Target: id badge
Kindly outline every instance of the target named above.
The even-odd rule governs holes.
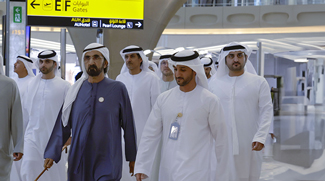
[[[179,135],[180,125],[179,126],[178,122],[173,122],[171,125],[170,129],[169,138],[169,139],[176,140],[177,140]]]

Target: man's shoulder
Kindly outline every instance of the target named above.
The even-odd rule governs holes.
[[[266,79],[263,77],[259,75],[254,74],[247,72],[246,71],[245,76],[246,78],[252,81],[261,83],[265,81],[266,83]]]
[[[102,82],[106,85],[110,86],[114,86],[125,87],[125,85],[121,82],[117,80],[115,80],[108,78],[104,78],[104,82]]]
[[[16,87],[17,86],[16,82],[12,79],[6,76],[2,75],[0,75],[0,84],[3,86],[12,86]]]
[[[218,99],[217,96],[207,89],[201,86],[200,87],[199,85],[198,90],[200,93],[201,94],[202,94],[201,98],[214,99]]]
[[[34,80],[32,79],[36,77],[35,76],[31,76],[29,74],[26,80],[26,81],[30,82],[28,81]]]
[[[177,86],[173,88],[163,92],[162,93],[158,95],[156,103],[157,102],[161,103],[159,104],[164,104],[164,102],[168,101],[170,96],[173,95],[177,94],[178,88]]]
[[[123,72],[125,73],[120,73],[116,78],[117,81],[121,81],[126,77],[127,77],[128,72]]]
[[[69,86],[71,86],[71,84],[67,81],[61,78],[62,77],[57,77],[56,75],[55,79],[60,85]]]
[[[151,79],[155,79],[159,81],[160,79],[156,73],[151,71],[146,71],[145,73],[144,71],[144,75],[147,77],[150,77]]]
[[[222,76],[220,77],[212,77],[210,81],[209,80],[208,85],[210,90],[222,87],[224,84],[222,83],[227,82],[225,83],[229,82],[226,80],[227,78],[226,76]]]
[[[180,88],[177,86],[174,87],[161,93],[159,96],[165,97],[169,95],[173,92],[174,92],[178,91],[176,90]]]
[[[222,76],[217,77],[216,75],[213,75],[210,79],[209,83],[216,82],[225,81],[227,79],[228,75],[227,74]]]

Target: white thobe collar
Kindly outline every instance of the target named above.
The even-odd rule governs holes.
[[[189,94],[195,93],[198,88],[198,86],[199,86],[201,85],[196,85],[196,87],[192,90],[188,92],[185,92],[180,90],[180,86],[179,85],[177,89],[179,93],[190,95]]]
[[[145,71],[141,70],[142,71],[137,74],[132,75],[134,74],[130,74],[129,69],[127,72],[127,75],[133,77],[137,77],[143,74],[143,73]]]

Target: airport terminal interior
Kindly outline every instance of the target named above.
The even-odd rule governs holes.
[[[210,57],[217,63],[219,52],[223,46],[234,41],[248,45],[253,51],[249,58],[258,74],[265,77],[269,84],[274,106],[273,139],[269,136],[263,150],[264,158],[260,181],[325,181],[325,49],[325,0],[188,0],[181,4],[176,13],[170,17],[168,23],[163,30],[155,46],[143,47],[150,60],[157,62],[160,55],[169,54],[186,49],[199,51],[200,57]],[[38,53],[45,49],[51,49],[60,52],[60,40],[63,27],[52,27],[32,26],[30,34],[30,57],[36,59]],[[74,83],[74,77],[80,70],[77,51],[77,47],[73,40],[73,28],[67,28],[66,41],[66,78],[70,83]],[[101,42],[110,41],[108,34],[104,33],[93,36],[93,42]],[[6,14],[6,1],[0,0],[0,19]],[[1,34],[0,39],[1,52],[3,55],[4,29],[0,25]],[[120,67],[113,64],[111,68],[118,72]],[[143,31],[141,30],[117,30],[122,31]],[[145,15],[144,22],[144,30],[146,27],[146,19]],[[113,74],[110,78],[115,78],[117,74]],[[14,41],[26,41],[20,39]],[[11,77],[16,76],[12,72]],[[123,39],[123,35],[118,38]]]

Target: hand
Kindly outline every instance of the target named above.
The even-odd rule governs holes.
[[[130,161],[129,164],[129,169],[130,167],[129,173],[131,173],[131,176],[134,176],[134,168],[135,162],[134,161]]]
[[[276,138],[274,137],[276,136],[272,133],[269,133],[272,139]]]
[[[24,153],[13,153],[14,161],[18,161],[22,158],[23,154]]]
[[[142,181],[144,179],[148,178],[148,176],[142,173],[138,173],[134,176],[136,176],[136,181]]]
[[[63,144],[68,146],[71,145],[71,136],[66,142],[67,143]]]
[[[264,146],[265,145],[259,142],[253,142],[252,145],[252,150],[255,151],[259,151],[263,149]]]
[[[53,159],[49,158],[46,158],[44,161],[44,168],[51,168],[53,164]]]

